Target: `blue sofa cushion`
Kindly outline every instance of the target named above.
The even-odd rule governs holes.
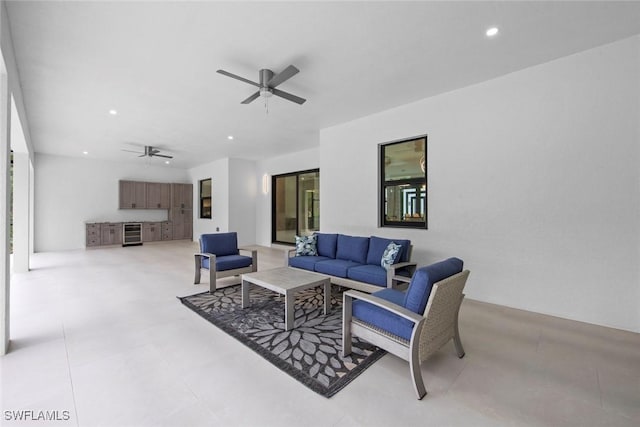
[[[406,308],[418,314],[423,315],[433,284],[453,275],[461,272],[463,267],[463,261],[457,258],[449,258],[449,259],[420,268],[414,273],[406,293],[405,299],[402,305]]]
[[[350,268],[355,267],[361,265],[361,264],[352,261],[341,259],[329,259],[324,261],[320,261],[315,264],[315,271],[321,273],[343,278],[347,278],[347,272]]]
[[[337,246],[336,257],[337,259],[353,261],[360,264],[366,264],[369,244],[369,238],[365,237],[351,236],[339,234],[337,240]]]
[[[338,234],[320,233],[316,232],[315,234],[317,237],[317,251],[319,256],[322,256],[335,259],[336,257],[337,240]]]
[[[322,256],[297,256],[289,258],[289,266],[304,269],[311,271],[315,271],[314,267],[316,263],[320,261],[329,260],[330,258]]]
[[[252,258],[247,256],[237,255],[229,255],[225,256],[216,256],[216,271],[223,271],[247,267],[252,264]],[[208,257],[203,257],[202,262],[202,267],[208,269],[210,265],[210,261]]]
[[[359,300],[354,300],[352,307],[352,315],[356,318],[392,333],[407,340],[411,340],[411,335],[414,325],[414,323],[382,308],[373,305],[365,301]],[[401,306],[405,298],[405,293],[394,289],[385,289],[371,294]]]
[[[297,256],[317,256],[317,235],[312,235],[310,236],[295,236],[296,253],[294,254]]]
[[[371,236],[370,239],[366,262],[367,264],[376,265],[381,265],[381,260],[384,252],[390,243],[394,243],[399,244],[402,248],[396,258],[395,262],[404,262],[409,261],[409,253],[408,248],[411,244],[411,240],[395,239],[394,240],[375,236]]]
[[[386,287],[387,271],[379,265],[378,266],[368,265],[355,266],[348,269],[347,277],[351,279],[379,286]]]
[[[200,249],[202,253],[209,253],[217,255],[215,256],[237,255],[239,254],[237,240],[237,232],[228,232],[226,233],[202,234],[200,238]]]

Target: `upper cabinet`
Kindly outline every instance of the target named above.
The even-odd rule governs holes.
[[[171,206],[171,184],[165,183],[158,183],[146,182],[146,208],[151,209],[169,209]]]
[[[146,182],[130,181],[119,181],[119,209],[142,209],[146,208]]]
[[[191,210],[193,202],[193,184],[186,184],[172,183],[172,208],[187,209]]]

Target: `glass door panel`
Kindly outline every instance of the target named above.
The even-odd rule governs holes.
[[[279,243],[295,243],[295,235],[310,235],[319,230],[320,220],[319,170],[298,172],[282,175],[274,176],[272,182],[273,193],[272,198],[272,241]]]
[[[296,228],[296,197],[297,177],[295,176],[289,176],[275,177],[275,240],[281,242],[295,242]]]
[[[298,175],[298,198],[299,202],[298,209],[298,225],[299,235],[310,235],[319,230],[319,172],[312,172]]]

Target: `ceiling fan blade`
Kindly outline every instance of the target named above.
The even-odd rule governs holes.
[[[279,96],[283,98],[301,105],[302,104],[307,100],[299,97],[275,88],[271,90],[273,94]]]
[[[121,151],[134,153],[139,154],[143,154],[142,152],[138,151],[123,149],[121,149]]]
[[[281,72],[276,75],[267,83],[270,88],[274,88],[290,78],[299,72],[299,69],[292,65],[290,65]]]
[[[151,154],[152,157],[159,157],[171,159],[174,157],[172,156],[160,154]]]
[[[258,87],[260,87],[259,83],[254,82],[226,71],[220,69],[216,72],[223,75],[233,78]]]
[[[256,92],[240,103],[243,104],[248,104],[256,99],[260,96],[260,91],[258,91]]]

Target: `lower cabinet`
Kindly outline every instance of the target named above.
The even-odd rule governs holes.
[[[162,233],[161,238],[163,241],[168,240],[173,240],[173,227],[171,222],[165,221],[166,222],[162,222]]]
[[[101,224],[97,223],[86,223],[86,246],[88,247],[101,246]]]
[[[147,242],[158,241],[162,240],[162,223],[158,222],[144,222],[143,227],[142,238],[143,242]]]
[[[171,218],[176,221],[141,222],[135,223],[85,223],[86,233],[86,247],[94,247],[112,245],[139,245],[143,242],[165,241],[183,239],[191,239],[193,226],[192,221],[192,210],[182,209],[173,209]]]
[[[122,243],[122,223],[100,223],[100,245],[114,245]]]

